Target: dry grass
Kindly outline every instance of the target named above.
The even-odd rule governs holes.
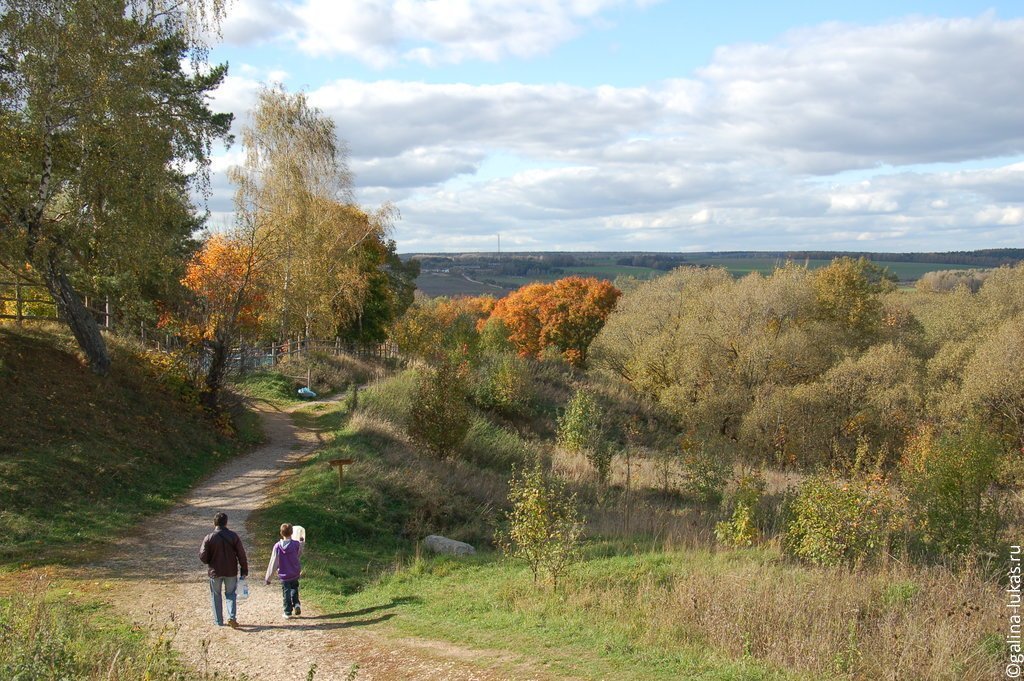
[[[773,552],[717,553],[698,552],[653,558],[638,557],[634,569],[615,572],[616,578],[594,578],[586,569],[565,584],[564,607],[591,611],[592,616],[632,622],[637,640],[652,645],[709,645],[734,657],[750,657],[769,664],[832,678],[883,680],[913,679],[977,681],[1000,678],[1001,588],[976,569],[914,568],[896,566],[889,570],[861,571],[814,569],[782,562]]]

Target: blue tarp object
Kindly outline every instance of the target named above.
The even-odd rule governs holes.
[[[303,387],[298,390],[298,395],[305,398],[313,398],[317,397],[316,393],[308,387]]]

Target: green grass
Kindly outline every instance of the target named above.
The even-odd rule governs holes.
[[[407,371],[360,394],[360,408],[349,417],[342,402],[307,408],[300,416],[308,426],[336,433],[330,444],[280,486],[274,502],[253,517],[250,532],[271,541],[280,522],[301,523],[309,532],[302,589],[304,598],[331,618],[374,627],[390,635],[446,640],[468,649],[496,651],[512,670],[518,664],[537,665],[553,675],[587,679],[792,679],[927,678],[974,681],[997,676],[1000,586],[980,572],[901,564],[852,570],[815,568],[787,561],[775,541],[749,549],[726,549],[703,540],[699,531],[668,542],[660,529],[620,533],[621,523],[608,514],[619,501],[587,490],[585,479],[572,483],[585,513],[593,517],[582,559],[562,578],[557,593],[545,585],[535,586],[527,567],[498,555],[490,541],[505,512],[509,466],[537,443],[525,442],[512,428],[478,412],[460,458],[442,462],[426,458],[409,446],[404,433],[416,376]],[[428,534],[441,534],[476,545],[477,555],[458,559],[422,556],[416,541]],[[341,487],[327,461],[338,456],[355,459]],[[674,508],[681,523],[700,520],[681,499]],[[556,393],[548,383],[537,399],[549,401]],[[921,612],[943,612],[943,618],[922,618]],[[543,430],[516,423],[519,432]]]
[[[187,669],[169,647],[174,631],[164,630],[153,641],[146,631],[113,615],[108,606],[78,594],[70,594],[65,588],[57,589],[40,582],[22,585],[17,596],[0,596],[0,678],[13,681],[44,679],[62,679],[120,681],[147,679],[154,681],[198,681],[202,676]]]
[[[303,401],[297,394],[296,381],[275,371],[260,371],[251,373],[235,379],[232,384],[233,389],[248,397],[269,402],[276,405],[288,405]]]
[[[557,593],[533,583],[529,569],[488,552],[469,559],[436,558],[413,560],[379,578],[372,586],[345,600],[323,594],[324,605],[355,611],[394,603],[392,626],[402,634],[446,639],[471,647],[513,651],[561,674],[592,679],[692,679],[699,680],[799,678],[747,658],[731,659],[681,632],[655,632],[649,604],[635,597],[635,588],[649,579],[663,579],[683,570],[705,569],[716,560],[711,554],[665,554],[659,553],[590,558],[573,571]],[[595,585],[611,586],[619,597],[603,600],[591,598]]]
[[[85,554],[96,542],[108,540],[146,515],[163,510],[224,461],[260,439],[258,419],[252,414],[238,414],[236,437],[221,435],[199,407],[187,405],[162,377],[159,368],[133,348],[114,341],[111,375],[100,379],[85,368],[71,350],[69,340],[59,333],[20,332],[0,327],[0,391],[4,404],[4,423],[0,433],[0,532],[5,537],[0,547],[0,564],[72,560]]]

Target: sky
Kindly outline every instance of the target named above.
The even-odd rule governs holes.
[[[401,212],[393,233],[399,252],[482,251],[502,251],[684,251],[771,250],[938,251],[1024,246],[1024,1],[987,3],[967,1],[880,2],[579,0],[234,0],[210,59],[229,63],[229,75],[210,103],[215,110],[234,112],[236,133],[246,120],[260,88],[271,82],[308,93],[309,101],[333,119],[348,148],[358,202],[371,209],[390,202]],[[230,222],[233,191],[225,171],[242,160],[238,143],[213,155],[213,195],[207,202],[213,224]]]

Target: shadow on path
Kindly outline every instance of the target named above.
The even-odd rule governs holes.
[[[238,630],[247,633],[253,633],[272,630],[321,631],[335,630],[366,626],[381,623],[389,620],[397,615],[394,613],[387,613],[378,617],[367,619],[342,622],[333,622],[310,624],[303,624],[257,625],[250,626],[240,625]],[[307,618],[306,620],[323,618]]]
[[[421,602],[421,598],[414,596],[407,596],[393,599],[390,603],[367,607],[363,609],[347,612],[323,614],[306,618],[311,620],[334,619],[363,616],[379,611],[409,603],[416,603]]]

